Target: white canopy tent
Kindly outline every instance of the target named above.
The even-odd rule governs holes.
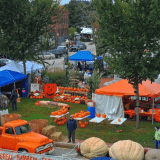
[[[45,67],[42,65],[38,64],[34,62],[28,61],[26,61],[26,69],[27,67],[30,71],[31,74],[31,70],[36,71],[37,70],[41,70]],[[21,61],[20,60],[19,64],[23,65],[23,62]]]
[[[105,114],[106,114],[106,116],[109,120],[113,120],[117,118],[124,118],[124,109],[122,101],[122,97],[111,96],[101,95],[96,94],[96,98],[95,96],[96,102],[96,113]]]
[[[0,71],[7,70],[15,71],[23,74],[24,72],[24,67],[20,64],[19,64],[16,62],[12,60],[11,62],[2,67],[0,67]],[[26,72],[29,73],[30,73],[30,69],[28,68],[26,68]]]
[[[93,32],[91,28],[83,28],[81,32],[81,34],[93,34]]]

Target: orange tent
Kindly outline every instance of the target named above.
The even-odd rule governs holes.
[[[103,88],[97,89],[95,93],[98,94],[104,95],[113,96],[113,95],[122,97],[124,95],[132,96],[136,96],[137,95],[133,92],[135,91],[132,85],[128,83],[128,80],[124,79],[119,81],[104,87]],[[160,84],[154,82],[150,83],[152,82],[148,80],[144,81],[143,80],[142,84],[139,84],[139,96],[144,97],[150,97],[155,98],[160,96]]]

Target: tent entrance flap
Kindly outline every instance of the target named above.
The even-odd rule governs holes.
[[[96,113],[106,114],[106,116],[109,120],[113,120],[117,118],[124,118],[124,109],[122,101],[122,97],[111,96],[101,95],[96,94]]]

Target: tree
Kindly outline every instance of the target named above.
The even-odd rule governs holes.
[[[76,28],[72,27],[70,28],[69,29],[69,34],[71,37],[72,40],[74,36],[76,31],[77,31]]]
[[[72,27],[77,29],[77,32],[80,32],[81,31],[81,27],[84,26],[84,22],[82,18],[81,12],[79,8],[79,7],[76,6],[81,5],[82,7],[82,3],[76,2],[76,0],[72,0],[74,1],[70,1],[67,7],[69,11],[69,28],[70,28]]]
[[[153,82],[155,78],[158,74],[160,69],[160,56],[159,52],[160,48],[159,46],[158,39],[160,36],[159,27],[160,29],[160,1],[156,0],[138,0],[135,2],[132,0],[125,1],[117,0],[113,4],[112,0],[93,0],[94,6],[98,12],[99,20],[99,32],[101,39],[101,45],[103,48],[103,53],[106,53],[109,49],[112,56],[108,58],[108,62],[110,66],[120,77],[124,79],[128,79],[130,84],[132,84],[135,90],[136,96],[136,128],[139,129],[139,84],[144,80],[148,78]],[[150,56],[154,52],[154,57]]]
[[[4,0],[0,0],[0,11],[1,9],[0,16],[0,51],[10,57],[23,61],[24,68],[24,72],[26,75],[26,68],[25,64],[26,60],[32,60],[37,61],[44,62],[43,58],[40,58],[39,55],[40,51],[44,50],[48,50],[51,46],[49,46],[49,37],[48,32],[53,28],[56,21],[54,22],[54,16],[55,18],[59,17],[59,16],[60,9],[57,3],[53,4],[53,0],[35,0],[30,2],[29,0],[21,0],[23,1],[15,0],[6,1]]]

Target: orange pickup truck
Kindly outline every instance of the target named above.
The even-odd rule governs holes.
[[[0,127],[0,148],[18,151],[20,151],[32,153],[36,153],[41,154],[51,152],[53,151],[53,144],[54,142],[48,138],[40,134],[33,132],[29,125],[29,124],[27,121],[23,120],[19,119],[21,120],[16,120],[9,122],[5,123],[3,127]]]

